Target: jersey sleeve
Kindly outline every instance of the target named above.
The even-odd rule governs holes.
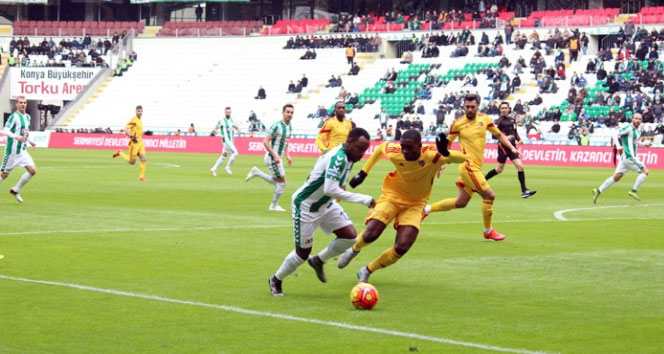
[[[448,136],[448,142],[451,144],[459,135],[458,126],[457,121],[458,123],[458,120],[454,120],[452,123]]]
[[[329,179],[336,182],[341,183],[343,182],[344,174],[345,169],[348,162],[343,154],[337,154],[331,158],[329,163],[326,169],[325,178],[327,180]]]
[[[386,142],[385,142],[376,147],[371,155],[367,161],[362,168],[362,172],[363,171],[368,174],[373,167],[378,161],[378,160],[384,156],[385,149],[388,143]]]
[[[136,123],[134,118],[132,118],[129,122],[126,127],[127,131],[128,134],[133,137],[136,135]]]
[[[323,152],[327,150],[328,149],[328,145],[329,137],[331,130],[329,126],[329,120],[326,120],[322,128],[320,130],[316,138],[316,145],[321,152]]]
[[[274,123],[270,128],[269,132],[269,136],[274,137],[277,135],[278,131],[278,122],[276,123]]]
[[[11,131],[14,127],[16,123],[15,114],[11,114],[8,119],[5,123],[4,127],[6,131]]]
[[[491,132],[491,134],[495,137],[500,136],[502,133],[491,119],[487,117],[486,119],[487,121],[487,127],[486,125],[487,130]]]
[[[324,194],[332,198],[354,203],[362,204],[369,207],[374,199],[370,196],[358,193],[355,193],[344,190],[341,186],[345,177],[345,172],[348,162],[344,154],[338,154],[331,158],[331,159],[326,170],[324,184]]]

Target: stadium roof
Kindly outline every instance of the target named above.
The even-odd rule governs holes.
[[[247,3],[251,1],[249,0],[208,0],[204,1],[200,0],[130,0],[130,3],[134,4],[147,3],[156,3],[169,2],[188,3],[192,3],[213,2],[242,2]]]

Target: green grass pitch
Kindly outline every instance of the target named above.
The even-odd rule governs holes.
[[[495,226],[509,238],[499,243],[482,240],[480,203],[476,197],[466,209],[431,215],[425,222],[417,243],[400,262],[371,276],[382,298],[374,311],[353,310],[348,293],[355,284],[355,271],[390,245],[395,237],[392,227],[343,271],[332,261],[327,266],[328,284],[320,284],[307,264],[284,282],[285,298],[270,297],[266,281],[292,247],[289,214],[267,212],[272,189],[260,179],[245,184],[244,175],[253,164],[263,168],[261,156],[239,156],[230,177],[221,168],[216,179],[208,174],[216,155],[151,153],[146,183],[137,181],[138,168],[110,158],[111,151],[37,150],[32,153],[40,171],[23,192],[25,203],[19,206],[7,192],[22,172],[18,171],[0,185],[0,275],[0,353],[411,353],[489,353],[500,349],[568,353],[664,353],[664,179],[661,171],[653,171],[641,190],[642,202],[631,201],[626,195],[636,175],[632,174],[601,196],[598,207],[592,208],[590,191],[611,174],[611,170],[527,166],[528,185],[539,192],[532,200],[521,200],[514,167],[490,181],[498,195],[494,212]],[[297,158],[293,167],[287,168],[288,188],[280,204],[289,210],[290,194],[301,185],[315,160]],[[44,284],[13,280],[8,277],[51,281],[208,304],[213,307]],[[455,195],[456,167],[449,168],[435,184],[432,199]],[[390,164],[382,161],[358,190],[376,196]],[[218,305],[324,321],[311,323],[230,311]],[[367,210],[358,205],[343,205],[360,232]],[[346,328],[346,324],[402,332],[413,336],[405,337]],[[315,252],[326,245],[331,237],[318,232],[314,245]],[[577,209],[565,214],[569,221],[557,221],[552,214],[559,209]],[[414,335],[433,337],[441,341],[425,340]]]

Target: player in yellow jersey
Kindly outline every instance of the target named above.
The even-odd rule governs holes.
[[[394,244],[357,273],[360,282],[368,282],[369,276],[378,269],[384,268],[398,261],[413,245],[419,233],[423,210],[431,193],[434,180],[444,164],[465,162],[465,156],[457,151],[449,151],[445,135],[441,134],[437,139],[437,149],[432,146],[422,146],[420,133],[416,130],[408,130],[401,135],[400,143],[384,143],[377,147],[362,169],[349,183],[353,189],[362,182],[379,159],[387,157],[397,170],[386,174],[382,187],[382,192],[374,207],[369,213],[366,220],[366,228],[361,236],[356,238],[355,244],[341,255],[338,262],[338,267],[343,268],[358,254],[362,248],[378,239],[387,225],[393,221],[396,231],[396,239]]]
[[[316,140],[316,145],[323,154],[335,147],[345,142],[354,125],[350,120],[346,118],[345,106],[344,102],[340,101],[335,104],[334,117],[328,118],[320,130]]]
[[[136,106],[135,115],[126,126],[126,133],[129,138],[128,149],[128,153],[126,154],[120,151],[114,153],[113,158],[121,157],[126,160],[127,160],[130,165],[134,165],[138,157],[140,161],[140,169],[139,180],[144,182],[147,161],[145,147],[143,141],[143,126],[142,119],[143,109],[141,105]]]
[[[509,140],[494,124],[491,118],[486,115],[477,112],[480,100],[479,95],[471,94],[464,98],[465,115],[454,121],[451,127],[448,137],[450,145],[458,136],[463,153],[467,155],[467,161],[459,166],[459,176],[456,183],[459,191],[457,197],[445,199],[435,203],[425,208],[425,216],[431,212],[446,211],[457,208],[465,208],[475,191],[483,197],[482,208],[484,227],[484,238],[489,240],[500,241],[506,237],[498,232],[492,226],[493,205],[495,198],[495,193],[486,180],[481,170],[484,156],[484,151],[486,140],[486,132],[488,131],[499,140],[502,145],[515,156],[519,156],[518,150],[511,144]]]

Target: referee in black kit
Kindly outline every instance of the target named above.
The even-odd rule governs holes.
[[[497,156],[498,165],[487,173],[485,177],[487,180],[503,172],[505,164],[508,158],[512,161],[518,172],[518,178],[522,192],[521,197],[524,198],[529,198],[535,195],[536,191],[531,191],[526,187],[524,167],[522,160],[510,151],[506,149],[500,144],[498,144],[498,158]],[[498,129],[506,135],[512,144],[516,147],[517,143],[521,143],[521,140],[518,134],[515,121],[511,116],[511,108],[508,102],[503,101],[499,107],[500,116],[495,122]]]

